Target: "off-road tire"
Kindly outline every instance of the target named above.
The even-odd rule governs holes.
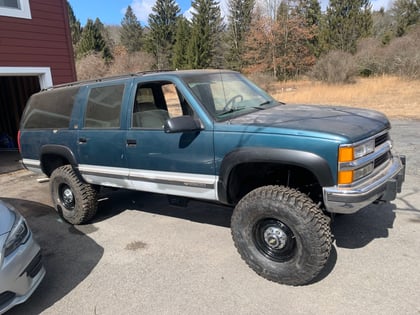
[[[73,169],[71,165],[65,165],[54,170],[50,178],[50,188],[53,204],[55,208],[62,218],[71,224],[77,225],[86,223],[94,217],[97,211],[97,190],[91,185],[83,181],[80,175]]]
[[[310,283],[324,267],[329,257],[332,241],[329,218],[323,214],[320,208],[314,204],[312,200],[304,194],[296,190],[282,186],[265,186],[254,190],[242,198],[235,208],[231,220],[231,232],[236,247],[242,258],[256,273],[269,280],[279,283],[296,286]]]

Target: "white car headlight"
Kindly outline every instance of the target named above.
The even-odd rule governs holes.
[[[30,232],[26,223],[23,217],[18,214],[16,214],[16,218],[13,226],[6,240],[4,247],[4,257],[6,257],[12,253],[15,250],[22,244],[26,242],[29,237],[30,233]]]

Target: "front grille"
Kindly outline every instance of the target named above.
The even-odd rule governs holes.
[[[377,147],[384,143],[390,139],[389,133],[387,132],[375,138],[375,147]]]
[[[3,306],[7,305],[15,298],[16,294],[12,292],[8,291],[5,292],[0,294],[0,310]]]
[[[391,154],[389,151],[379,157],[375,159],[374,164],[374,168],[376,168],[383,164],[391,158]]]

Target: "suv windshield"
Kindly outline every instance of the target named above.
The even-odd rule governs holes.
[[[215,72],[198,75],[188,76],[185,80],[192,92],[206,108],[211,115],[218,121],[227,119],[261,109],[279,104],[273,98],[239,73],[231,72]]]

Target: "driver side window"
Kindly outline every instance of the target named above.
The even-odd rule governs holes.
[[[133,128],[154,129],[162,129],[165,123],[168,119],[180,116],[187,115],[193,116],[194,114],[184,98],[178,91],[175,85],[170,82],[160,82],[156,83],[151,83],[139,84],[137,88],[135,100],[133,107],[132,126]]]

